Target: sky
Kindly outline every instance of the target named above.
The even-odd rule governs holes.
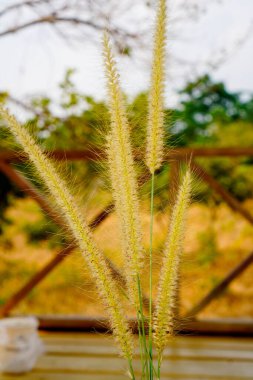
[[[175,31],[168,29],[168,58],[167,62],[168,76],[166,83],[166,101],[169,106],[177,103],[177,92],[186,81],[209,71],[216,80],[224,81],[231,91],[240,91],[253,93],[253,77],[252,73],[253,51],[253,0],[212,0],[207,12],[196,22],[183,22]],[[8,91],[14,96],[25,101],[33,94],[42,94],[54,97],[58,95],[57,87],[63,78],[65,71],[69,68],[75,68],[76,72],[73,78],[78,89],[84,93],[102,100],[105,96],[105,88],[101,54],[99,44],[92,44],[87,41],[74,47],[69,47],[61,40],[52,34],[48,26],[41,26],[18,33],[0,39],[0,91]],[[133,96],[139,92],[147,90],[149,84],[150,60],[151,46],[146,46],[147,51],[137,55],[132,62],[127,58],[119,60],[119,67],[121,75],[123,89],[129,96]],[[179,64],[172,58],[176,56],[186,62],[185,64]],[[172,6],[170,17],[175,17],[176,11]],[[6,0],[1,0],[3,5]],[[173,38],[175,33],[178,38]],[[224,54],[226,59],[222,60]]]

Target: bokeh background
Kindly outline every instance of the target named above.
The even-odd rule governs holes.
[[[96,150],[102,148],[108,120],[101,42],[102,30],[108,29],[112,37],[121,75],[122,85],[127,101],[134,146],[141,150],[145,134],[149,82],[152,33],[155,8],[155,1],[77,0],[1,0],[0,7],[0,101],[8,106],[22,123],[26,122],[46,150]],[[253,5],[251,0],[181,0],[172,2],[169,9],[166,93],[166,147],[178,149],[185,147],[196,148],[253,147],[253,80],[252,69],[253,47]],[[192,203],[189,213],[181,275],[180,302],[181,312],[186,312],[216,285],[253,250],[253,224],[230,208],[227,203],[196,175]],[[41,210],[38,204],[19,189],[4,173],[0,170],[0,307],[5,305],[8,299],[68,243],[67,238],[53,222]],[[58,266],[13,309],[13,314],[60,314],[101,315],[103,310],[98,301],[92,280],[79,252],[73,252]],[[67,180],[82,201],[83,211],[90,220],[111,201],[106,172],[102,162],[84,161],[66,162],[62,164]],[[253,212],[253,157],[247,155],[238,157],[217,157],[197,159],[198,163],[235,198],[248,213]],[[230,286],[201,313],[204,317],[253,317],[253,267],[249,266]],[[168,226],[173,193],[170,179],[171,167],[170,162],[159,172],[155,194],[155,279],[158,275],[161,251]],[[96,240],[107,256],[118,266],[122,265],[116,215],[110,215],[95,231]],[[148,248],[149,212],[148,208],[149,182],[140,188],[142,203],[142,216],[145,241]],[[0,153],[15,152],[19,149],[0,120]],[[43,189],[33,176],[27,162],[12,162],[13,167],[23,174],[43,193]]]

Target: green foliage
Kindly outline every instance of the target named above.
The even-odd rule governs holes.
[[[251,146],[253,143],[253,97],[249,95],[247,99],[243,99],[242,94],[229,92],[225,85],[221,82],[216,83],[207,75],[206,75],[188,84],[180,93],[180,104],[177,110],[167,111],[172,117],[173,122],[172,131],[172,135],[168,143],[173,142],[173,146],[197,146],[236,147]],[[240,158],[233,159],[229,158],[214,158],[216,159],[203,160],[202,165],[206,168],[208,172],[222,184],[237,198],[243,200],[253,196],[253,173],[252,162],[250,159]],[[208,188],[202,186],[199,190],[198,199],[207,200],[210,192]]]
[[[58,102],[53,102],[50,98],[39,97],[32,100],[32,104],[36,115],[28,121],[34,125],[35,132],[40,140],[40,143],[47,149],[85,149],[97,146],[101,144],[101,129],[108,124],[108,120],[107,109],[104,102],[96,102],[92,97],[83,95],[77,91],[72,80],[74,74],[74,70],[68,70],[63,81],[59,86],[60,90],[60,98]]]
[[[22,229],[26,234],[29,241],[30,242],[34,244],[37,244],[43,241],[48,241],[49,247],[52,248],[62,245],[66,243],[66,239],[65,239],[63,234],[59,235],[59,228],[52,221],[45,217],[44,217],[39,220],[40,221],[25,224]]]
[[[169,141],[173,146],[206,145],[215,144],[220,146],[249,145],[253,140],[253,134],[250,129],[253,122],[253,97],[244,100],[241,94],[229,92],[223,83],[216,83],[207,74],[193,82],[188,83],[180,92],[179,104],[176,109],[166,109],[165,122],[168,130],[172,129],[168,135]],[[102,135],[108,127],[109,119],[107,105],[102,101],[97,101],[91,97],[80,93],[75,86],[73,80],[74,70],[69,68],[63,81],[59,86],[60,96],[57,102],[47,97],[37,97],[31,100],[31,106],[34,110],[34,117],[28,119],[28,123],[32,125],[35,133],[44,147],[48,149],[82,149],[100,146],[103,141]],[[143,142],[147,117],[147,108],[148,101],[146,93],[140,93],[128,105],[129,120],[132,131],[134,144],[139,147]],[[9,147],[10,142],[5,140],[7,136],[3,128],[0,128],[2,138],[0,144],[1,149]],[[8,93],[0,93],[0,102],[6,102],[8,98]]]
[[[253,142],[253,96],[248,96],[247,100],[239,93],[231,93],[223,83],[213,81],[207,74],[188,84],[180,92],[179,106],[175,109],[167,109],[165,113],[165,122],[168,133],[167,144],[174,146],[251,146]],[[27,120],[42,146],[47,149],[95,149],[100,148],[103,142],[103,136],[108,128],[109,118],[107,106],[103,101],[97,101],[91,97],[81,93],[75,87],[73,77],[75,73],[74,69],[69,69],[59,86],[60,94],[58,101],[54,101],[48,97],[37,97],[32,100],[30,105],[34,111],[34,115]],[[240,200],[253,196],[253,172],[251,159],[235,159],[217,158],[210,160],[204,160],[203,164],[209,172]],[[147,123],[148,97],[146,93],[141,93],[128,103],[128,114],[134,148],[140,149],[145,139],[145,127]],[[89,186],[93,185],[93,180],[99,175],[100,169],[95,162],[75,162],[67,164],[71,170],[82,182],[89,178]],[[17,196],[21,194],[13,186],[5,176],[1,173],[1,197],[0,218],[4,222],[4,211],[9,204],[12,195]],[[17,149],[17,145],[0,123],[0,149]],[[159,180],[159,190],[156,194],[162,207],[167,196],[163,193],[167,192],[167,169],[164,168]],[[207,187],[201,185],[195,195],[199,200],[205,200],[209,198],[209,191]],[[8,99],[9,93],[3,92],[0,95],[0,102],[5,103]],[[107,187],[103,177],[100,182],[101,186]],[[20,170],[28,171],[25,166],[21,164]]]
[[[253,123],[253,99],[252,95],[248,100],[243,100],[241,93],[233,93],[229,92],[224,84],[220,82],[217,83],[213,82],[209,75],[204,75],[195,81],[188,83],[184,89],[180,93],[180,104],[178,109],[172,111],[173,126],[172,130],[173,134],[173,139],[176,145],[199,145],[216,143],[215,133],[214,132],[217,126],[225,126],[229,128],[231,124],[243,121]],[[232,145],[238,144],[235,140]],[[224,138],[225,133],[222,133]]]

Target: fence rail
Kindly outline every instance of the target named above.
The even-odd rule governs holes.
[[[219,194],[232,210],[238,213],[253,226],[253,215],[241,205],[241,203],[231,194],[214,178],[201,167],[195,160],[195,158],[230,157],[253,157],[253,148],[229,147],[227,148],[180,148],[168,150],[165,155],[165,161],[171,165],[170,178],[170,182],[173,195],[178,186],[180,169],[180,163],[187,160],[193,170],[198,176],[202,180],[207,183],[212,190]],[[44,212],[57,224],[65,230],[65,226],[59,215],[53,210],[45,197],[36,189],[32,183],[13,167],[14,163],[27,160],[26,155],[22,152],[0,151],[0,171],[21,190],[36,201]],[[68,256],[73,252],[75,245],[71,243],[69,246],[61,249],[47,264],[28,280],[28,282],[15,292],[5,304],[0,307],[0,317],[7,316],[32,290],[36,286],[54,269]],[[184,316],[177,315],[180,321],[185,318],[193,320],[199,313],[225,290],[231,283],[236,278],[253,262],[253,252],[246,256],[233,270],[226,275],[222,281],[218,284]],[[48,156],[57,160],[70,161],[80,160],[84,161],[101,159],[104,155],[99,151],[87,151],[89,150],[77,151],[73,150],[65,151],[56,150],[48,152]],[[104,221],[114,210],[113,204],[108,204],[90,223],[90,227],[94,229]],[[108,259],[109,265],[115,277],[124,287],[125,283],[124,277],[118,268]],[[142,184],[150,178],[145,172],[143,177],[138,180]],[[148,297],[144,296],[144,305],[148,305]],[[136,153],[137,160],[139,156],[137,151]]]

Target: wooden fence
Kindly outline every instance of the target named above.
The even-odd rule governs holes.
[[[233,211],[238,213],[251,224],[253,225],[253,217],[249,211],[245,209],[237,199],[231,194],[215,179],[196,162],[195,158],[230,157],[253,157],[253,148],[179,148],[167,151],[165,159],[171,166],[170,175],[171,186],[176,190],[180,172],[180,164],[186,160],[188,161],[191,167],[200,179],[207,183],[212,190],[218,194],[228,205]],[[36,189],[32,183],[13,167],[13,164],[27,159],[23,153],[16,153],[5,151],[0,153],[0,171],[21,190],[36,201],[44,212],[57,224],[65,230],[65,226],[59,215],[53,210],[45,197]],[[202,327],[195,321],[196,316],[224,291],[231,283],[237,277],[253,262],[253,247],[251,253],[245,258],[230,272],[202,299],[190,310],[183,316],[178,316],[179,320],[188,321],[188,326],[193,326],[192,329],[197,328],[207,330],[212,330],[206,321]],[[37,285],[55,268],[67,257],[73,252],[75,246],[73,243],[61,249],[49,262],[18,289],[14,293],[6,303],[0,307],[0,317],[8,316],[18,303],[22,301],[32,290]],[[95,160],[100,156],[98,152],[90,151],[62,151],[56,150],[49,153],[49,156],[58,160],[70,161],[81,160]],[[44,327],[70,327],[70,323],[74,328],[96,325],[98,322],[84,319],[80,323],[80,318],[74,318],[72,322],[57,318],[53,319],[41,317],[41,322]],[[90,223],[91,229],[96,229],[114,210],[113,204],[108,204]],[[116,279],[125,285],[125,281],[124,277],[118,268],[108,259],[108,263]],[[148,180],[148,175],[146,174],[138,180],[142,183]],[[144,296],[144,305],[148,305],[148,298]],[[253,323],[251,327],[247,326],[247,331],[253,331]],[[240,326],[239,331],[245,331],[245,326]],[[214,331],[220,331],[221,327],[215,326]],[[228,323],[225,328],[223,325],[223,331],[228,330]],[[232,329],[237,330],[234,324]],[[136,155],[138,159],[138,151]]]

